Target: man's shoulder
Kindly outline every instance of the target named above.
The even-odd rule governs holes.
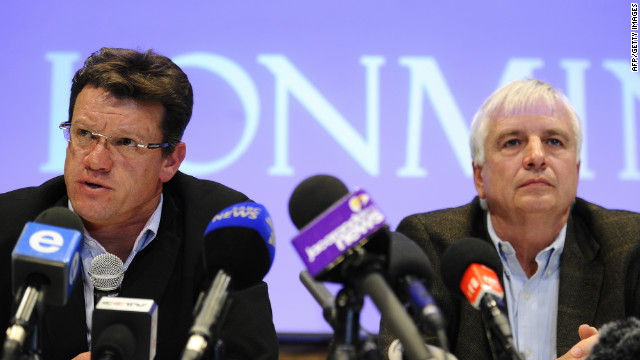
[[[185,220],[187,220],[191,226],[197,225],[197,230],[203,232],[206,225],[211,219],[216,214],[225,208],[237,203],[246,201],[250,201],[248,197],[242,193],[229,187],[214,181],[195,178],[195,177],[178,172],[169,182],[165,183],[163,192],[165,195],[165,208],[170,213],[175,214],[171,211],[180,211]],[[163,208],[163,217],[165,217],[164,210]]]
[[[36,196],[45,196],[50,194],[54,196],[60,196],[66,192],[66,188],[63,174],[46,181],[40,185],[36,186],[31,186],[17,189],[4,193],[0,193],[0,201],[19,200],[28,200],[33,198]]]
[[[608,209],[602,206],[592,203],[577,197],[573,209],[573,216],[591,231],[601,244],[608,241],[613,241],[618,244],[628,241],[637,243],[638,231],[640,231],[640,213],[631,211],[614,209]]]
[[[418,242],[428,237],[430,242],[440,243],[440,246],[444,247],[460,238],[473,235],[477,230],[483,211],[480,206],[478,197],[471,202],[461,206],[420,213],[407,216],[398,225],[397,230]]]
[[[0,221],[10,224],[17,221],[21,221],[23,226],[24,221],[32,220],[42,211],[53,206],[63,198],[66,194],[66,188],[63,176],[57,176],[38,186],[26,187],[0,194]]]
[[[185,201],[199,203],[215,200],[217,202],[227,203],[231,204],[248,200],[247,196],[240,192],[225,185],[211,180],[201,179],[179,172],[169,181],[165,185],[166,190],[172,192],[176,193]]]
[[[574,210],[581,216],[588,217],[594,220],[617,218],[626,219],[624,220],[640,219],[640,213],[626,210],[616,209],[609,209],[599,205],[590,202],[580,198],[576,198],[576,201],[574,205]]]
[[[471,202],[461,206],[436,210],[414,214],[408,216],[403,219],[400,224],[404,226],[408,224],[412,224],[412,226],[419,226],[428,229],[432,228],[433,229],[455,227],[459,227],[460,225],[469,223],[477,214],[481,210],[478,199],[476,198]]]

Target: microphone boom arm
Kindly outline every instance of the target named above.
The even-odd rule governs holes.
[[[200,310],[190,331],[192,335],[189,339],[184,352],[182,356],[182,360],[193,359],[200,359],[204,353],[211,339],[211,328],[218,321],[229,293],[228,289],[231,278],[224,270],[219,270],[204,301]]]

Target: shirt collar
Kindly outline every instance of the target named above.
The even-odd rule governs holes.
[[[136,239],[127,260],[124,264],[126,271],[134,256],[148,245],[155,237],[158,232],[162,212],[163,198],[163,194],[161,194],[159,202],[155,210]],[[92,237],[84,227],[84,237],[82,250],[84,259],[91,260],[96,256],[100,254],[106,253],[106,251],[99,242]],[[69,209],[73,211],[73,207],[69,199],[68,204]]]
[[[560,267],[560,257],[562,253],[566,238],[567,223],[565,224],[554,241],[536,255],[536,261],[546,269],[554,270]],[[492,224],[491,216],[488,211],[486,213],[488,233],[504,264],[507,256],[515,256],[515,251],[510,243],[499,238]]]

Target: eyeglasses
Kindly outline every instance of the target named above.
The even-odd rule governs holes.
[[[135,156],[140,148],[145,148],[150,150],[169,147],[170,143],[154,143],[145,145],[141,144],[129,137],[119,136],[109,136],[101,134],[89,129],[85,125],[72,123],[68,121],[60,124],[59,128],[63,130],[64,138],[79,149],[85,150],[89,149],[98,142],[99,138],[105,138],[112,148],[123,156]]]

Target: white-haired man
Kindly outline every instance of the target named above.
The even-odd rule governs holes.
[[[640,294],[637,289],[639,267],[636,255],[640,249],[640,214],[616,210],[608,210],[576,197],[580,166],[581,130],[579,119],[566,97],[547,83],[533,79],[514,81],[495,91],[483,104],[473,119],[470,138],[474,182],[478,195],[471,203],[461,207],[411,215],[402,220],[397,230],[414,239],[430,257],[436,273],[433,293],[448,322],[447,332],[451,351],[460,359],[499,359],[494,343],[487,339],[480,313],[467,302],[454,297],[441,282],[441,255],[448,245],[463,237],[476,237],[493,244],[503,264],[502,280],[511,328],[516,346],[526,359],[581,359],[587,356],[591,347],[597,340],[597,327],[607,322],[637,314],[640,307]],[[383,321],[381,332],[382,344],[395,337],[388,333]]]

